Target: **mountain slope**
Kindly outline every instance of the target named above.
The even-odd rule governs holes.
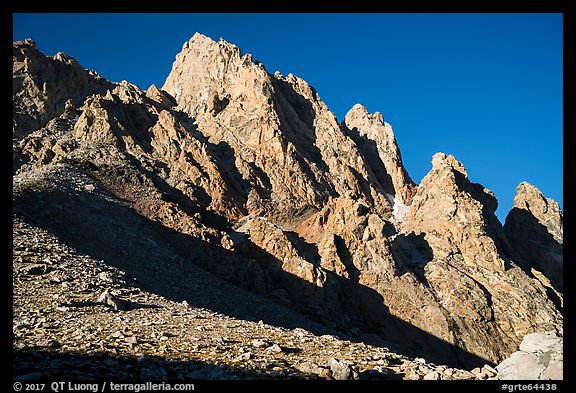
[[[39,99],[38,89],[23,87],[22,79],[37,86],[54,84],[52,74],[22,64],[52,64],[56,60],[42,56],[31,40],[14,43],[13,211],[16,219],[47,230],[69,246],[129,273],[145,288],[175,300],[195,298],[194,276],[212,277],[280,306],[344,337],[377,345],[389,345],[404,353],[453,366],[471,368],[488,363],[497,363],[515,351],[524,336],[534,332],[562,330],[561,248],[562,216],[556,205],[528,187],[521,188],[545,201],[552,218],[534,211],[542,240],[549,231],[556,243],[543,246],[541,241],[526,234],[518,209],[531,210],[532,203],[522,205],[520,197],[503,230],[494,214],[497,201],[490,191],[470,181],[462,163],[439,152],[433,157],[431,170],[419,185],[414,184],[405,168],[391,127],[379,113],[370,114],[360,104],[353,107],[340,124],[310,85],[294,75],[268,74],[264,66],[225,41],[216,42],[197,33],[183,46],[162,89],[152,86],[146,92],[127,82],[111,83],[84,70],[66,55],[68,81],[54,94]],[[240,319],[268,319],[278,326],[287,325],[290,315],[274,316],[274,312],[239,313],[232,303],[223,311]],[[529,242],[537,253],[525,253]],[[214,291],[231,292],[215,285]]]
[[[64,111],[67,100],[71,100],[74,106],[80,105],[86,97],[92,94],[104,92],[113,85],[93,71],[88,71],[81,67],[77,61],[61,52],[57,53],[53,58],[46,57],[37,49],[34,41],[29,39],[25,41],[14,42],[13,49],[13,137],[19,139],[44,126],[50,120],[59,115]]]

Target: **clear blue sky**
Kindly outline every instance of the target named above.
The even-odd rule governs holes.
[[[152,83],[161,87],[181,46],[197,31],[216,40],[222,37],[263,63],[269,72],[293,73],[309,82],[340,120],[355,103],[361,103],[372,112],[379,111],[393,127],[408,171],[417,183],[431,169],[431,156],[438,151],[452,154],[464,164],[472,181],[480,183],[494,192],[499,202],[498,216],[502,223],[512,204],[516,185],[526,180],[563,206],[563,118],[562,14],[465,14],[14,14],[13,40],[33,38],[42,52],[51,56],[60,50],[74,57],[86,68],[93,69],[111,81],[127,80],[146,90]]]

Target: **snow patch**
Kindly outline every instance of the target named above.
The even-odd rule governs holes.
[[[410,206],[404,205],[398,197],[394,195],[386,193],[387,198],[388,198],[392,205],[393,209],[392,214],[394,219],[398,222],[402,220],[410,210]]]

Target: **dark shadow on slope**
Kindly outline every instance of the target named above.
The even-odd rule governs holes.
[[[138,201],[133,197],[134,187],[141,188],[157,188],[161,193],[161,197],[163,201],[176,203],[188,215],[200,214],[204,223],[209,226],[222,230],[228,229],[229,223],[225,218],[204,208],[211,202],[211,198],[205,190],[192,184],[194,201],[180,190],[168,184],[157,172],[144,168],[136,158],[128,155],[126,157],[132,165],[110,165],[102,164],[98,166],[88,161],[76,162],[70,160],[66,161],[100,182],[113,193],[115,197],[123,202],[134,203]],[[164,165],[157,162],[158,167]]]
[[[396,275],[400,276],[410,271],[424,285],[429,286],[424,273],[425,265],[433,260],[433,251],[426,240],[423,232],[417,235],[413,233],[407,234],[397,234],[392,242],[391,247],[392,255],[396,263]]]
[[[352,256],[346,245],[345,241],[339,236],[335,234],[334,241],[338,256],[346,268],[350,278],[346,280],[339,276],[339,281],[344,293],[344,303],[354,325],[363,327],[363,341],[376,345],[390,346],[396,351],[415,357],[425,354],[426,359],[437,363],[455,366],[472,368],[490,362],[432,335],[392,315],[386,305],[382,296],[375,290],[358,282],[361,273],[354,264]],[[428,285],[424,275],[424,266],[432,260],[432,251],[423,235],[397,235],[392,246],[392,254],[399,269],[395,274],[400,275],[410,271],[425,285]]]
[[[279,104],[274,106],[279,115],[280,127],[286,140],[295,145],[297,153],[296,158],[303,171],[313,180],[318,181],[311,170],[309,162],[313,162],[324,172],[331,172],[323,158],[320,150],[317,146],[316,128],[314,121],[317,115],[310,100],[297,92],[291,84],[283,80],[272,77],[271,80],[277,93],[273,97]],[[378,192],[383,193],[395,194],[390,176],[386,172],[385,168],[378,155],[373,159],[365,154],[364,150],[358,147],[358,141],[354,140],[344,125],[337,123],[340,131],[355,143],[368,175],[367,180],[353,168],[349,168],[358,182],[365,197],[373,203],[373,198],[370,185]],[[337,196],[336,190],[327,182],[319,186],[326,191],[326,195]],[[316,100],[316,92],[311,85],[313,100]],[[374,174],[374,170],[379,170],[379,177]],[[326,202],[326,196],[322,202]]]
[[[346,246],[344,239],[338,235],[334,234],[334,243],[336,250],[338,256],[346,268],[351,280],[355,282],[358,282],[361,273],[356,267],[353,262],[353,259],[351,254]]]
[[[65,351],[56,351],[44,348],[13,349],[13,380],[24,380],[31,375],[36,376],[31,380],[80,380],[84,381],[103,380],[128,381],[155,381],[166,380],[170,381],[181,380],[227,380],[250,379],[274,379],[266,373],[266,368],[251,370],[239,367],[225,366],[219,366],[206,362],[190,360],[175,360],[170,356],[147,355],[141,356],[114,354],[110,352],[95,351],[91,352]],[[299,379],[305,376],[301,375],[290,379]]]
[[[308,159],[308,161],[316,163],[322,171],[329,172],[329,167],[324,161],[320,151],[316,144],[316,135],[314,121],[316,117],[316,113],[310,101],[295,90],[291,84],[280,79],[272,77],[271,80],[276,91],[273,98],[278,102],[288,105],[276,105],[275,108],[279,115],[280,123],[280,128],[283,132],[284,137],[295,145],[297,151]],[[303,165],[307,167],[307,163],[300,163]]]
[[[502,229],[502,225],[495,214],[498,204],[497,200],[494,195],[489,193],[481,184],[472,182],[460,172],[455,170],[454,173],[456,183],[459,188],[465,191],[473,198],[481,203],[483,217],[486,223],[486,231],[493,241],[500,257],[504,262],[505,270],[512,268],[512,262],[511,257],[515,254]]]
[[[192,306],[203,307],[244,320],[259,321],[286,328],[302,327],[316,334],[331,334],[358,341],[363,338],[355,338],[341,331],[350,332],[355,327],[362,333],[372,333],[381,337],[373,343],[381,346],[381,339],[393,342],[407,355],[425,357],[428,361],[469,368],[490,362],[458,348],[391,315],[379,294],[370,288],[327,272],[328,279],[322,288],[282,270],[282,262],[253,244],[247,243],[253,249],[246,253],[225,250],[218,244],[212,244],[165,227],[138,214],[133,209],[96,192],[77,191],[71,194],[61,190],[43,191],[26,190],[15,195],[13,209],[15,214],[32,224],[47,230],[81,253],[124,270],[129,277],[134,277],[143,289],[176,301],[186,300]],[[277,303],[269,302],[268,297],[275,299]],[[256,296],[246,290],[262,294]]]
[[[246,236],[242,241],[244,254],[262,267],[262,271],[266,276],[265,284],[257,286],[257,292],[304,314],[314,320],[339,332],[338,336],[352,341],[361,342],[377,346],[388,346],[399,352],[412,357],[424,357],[429,361],[454,367],[472,368],[493,363],[486,359],[481,358],[430,334],[392,315],[383,298],[377,291],[359,282],[360,272],[353,264],[352,257],[342,237],[335,236],[335,243],[339,257],[346,266],[350,278],[345,278],[325,269],[326,279],[321,288],[283,270],[282,261],[254,244]]]
[[[321,179],[317,179],[310,167],[310,163],[315,163],[322,172],[329,173],[330,169],[324,159],[320,150],[317,145],[316,128],[314,123],[317,115],[310,100],[297,92],[291,84],[283,80],[271,77],[276,92],[273,97],[278,104],[274,105],[280,121],[280,128],[285,139],[293,144],[297,153],[295,157],[302,171],[317,184],[316,189],[325,190],[322,202],[326,202],[328,196],[337,196],[336,190],[327,182],[322,182]],[[357,181],[364,196],[374,205],[373,198],[370,185],[379,192],[384,193],[381,184],[373,173],[373,168],[370,161],[365,157],[361,149],[357,149],[368,174],[367,180],[352,167],[348,167]],[[342,126],[337,123],[340,128],[335,132],[341,132],[346,136],[348,136]],[[316,92],[311,85],[313,100],[316,100]],[[381,167],[376,168],[385,171],[384,166],[380,160]],[[390,194],[395,194],[392,186]]]
[[[225,390],[247,390],[254,391],[255,387],[269,392],[272,385],[265,383],[255,384],[253,380],[272,381],[307,380],[306,387],[322,388],[334,383],[326,382],[317,375],[303,373],[292,368],[289,373],[279,375],[271,368],[276,367],[286,369],[285,360],[269,361],[258,367],[251,368],[241,367],[242,363],[224,365],[195,360],[176,360],[172,357],[155,355],[139,356],[98,351],[88,353],[76,351],[60,351],[40,347],[36,348],[14,349],[12,353],[13,362],[12,377],[13,381],[76,381],[80,382],[110,380],[120,383],[138,381],[142,383],[149,381],[177,381],[183,383],[189,382],[196,383],[195,390],[207,387],[215,387]],[[402,379],[403,374],[393,374],[390,369],[388,374],[383,373],[376,379],[387,380],[397,380]],[[374,379],[373,373],[367,371],[359,373],[359,379]],[[200,381],[235,381],[230,384],[220,383],[204,384]],[[245,385],[243,380],[253,382]]]
[[[151,153],[153,149],[151,145],[151,134],[147,131],[151,128],[158,122],[158,116],[152,112],[144,109],[144,105],[137,103],[123,103],[119,105],[115,102],[103,101],[108,105],[110,105],[110,112],[113,113],[115,109],[120,108],[121,110],[122,118],[117,120],[122,123],[126,131],[147,153]]]
[[[112,199],[107,195],[99,195],[82,190],[71,195],[64,191],[56,190],[49,192],[28,190],[14,197],[13,212],[31,224],[45,229],[79,252],[124,270],[129,277],[134,277],[142,288],[176,301],[186,301],[193,306],[208,308],[238,318],[253,321],[261,320],[270,324],[290,328],[301,327],[319,334],[334,334],[333,330],[314,323],[300,315],[221,280],[217,277],[251,289],[251,285],[258,282],[263,273],[253,262],[223,248],[218,244],[212,244],[165,227],[158,222],[147,219],[132,209]],[[199,266],[217,276],[206,274]]]
[[[272,98],[275,102],[274,107],[278,114],[279,127],[285,140],[293,145],[296,153],[294,156],[302,172],[314,183],[316,189],[325,191],[320,195],[321,203],[325,202],[329,196],[336,196],[337,194],[332,185],[323,178],[318,179],[310,167],[310,163],[314,163],[322,173],[327,173],[331,171],[323,158],[320,150],[317,145],[316,130],[314,123],[316,117],[316,113],[310,101],[295,90],[291,84],[275,77],[270,77],[275,90]]]
[[[138,170],[151,178],[157,186],[167,194],[176,195],[178,202],[190,210],[195,205],[190,203],[190,198],[181,191],[168,185],[166,181],[157,173],[159,169],[170,172],[168,165],[155,157],[155,149],[151,146],[152,136],[150,131],[154,125],[158,123],[158,116],[146,109],[144,105],[136,103],[121,103],[104,100],[101,104],[109,113],[114,114],[111,126],[112,138],[119,148],[124,151],[127,157]],[[226,196],[228,200],[241,211],[246,201],[247,191],[250,187],[250,183],[244,180],[235,163],[235,152],[226,143],[212,144],[198,129],[194,119],[190,118],[186,113],[170,110],[178,122],[176,126],[178,132],[186,133],[204,145],[213,165],[217,168],[229,191]],[[141,160],[128,152],[123,137],[129,137],[145,152],[149,154],[153,160],[154,170],[144,166]],[[205,209],[211,202],[211,198],[204,189],[188,181],[188,187],[192,189],[197,203]],[[206,180],[211,177],[189,152],[185,152],[185,160],[196,168]],[[219,227],[227,226],[217,215],[209,214],[211,220]],[[154,101],[145,97],[149,105],[159,105]],[[266,184],[267,178],[261,178],[265,185],[269,187],[269,179]]]
[[[554,239],[545,226],[538,222],[538,219],[526,210],[514,208],[508,214],[504,227],[495,215],[495,211],[498,205],[496,198],[492,195],[486,192],[482,185],[470,182],[461,172],[454,171],[456,184],[462,189],[468,191],[469,195],[481,203],[483,216],[486,222],[486,230],[489,236],[493,239],[500,257],[505,263],[505,269],[510,269],[513,263],[520,267],[531,279],[539,280],[531,271],[532,267],[539,271],[548,278],[554,289],[546,287],[548,297],[558,310],[562,312],[562,302],[554,290],[563,293],[563,255],[562,246]]]
[[[251,262],[250,271],[258,273],[250,277],[245,277],[243,282],[236,283],[287,307],[302,313],[313,320],[329,328],[335,334],[339,331],[349,327],[344,316],[345,312],[340,306],[341,295],[338,284],[335,278],[331,276],[327,277],[322,287],[316,285],[284,270],[282,261],[252,242],[248,236],[244,236],[241,240],[238,249],[238,263],[242,257]]]
[[[235,182],[238,193],[246,198],[250,189],[251,189],[256,182],[255,179],[251,179],[253,183],[245,179],[236,165],[236,154],[234,149],[225,141],[220,141],[216,146],[217,157],[224,167],[228,168],[231,175]],[[265,188],[259,190],[259,194],[266,192],[268,192],[268,199],[269,197],[269,189],[271,189],[270,181],[267,175],[252,163],[249,164],[251,170]]]
[[[244,178],[236,165],[236,153],[232,147],[225,141],[221,141],[216,144],[213,143],[199,130],[195,119],[191,117],[185,112],[172,110],[171,112],[185,131],[191,135],[195,139],[201,142],[206,148],[210,156],[214,158],[214,164],[218,167],[219,171],[238,193],[246,198],[248,191],[252,186],[249,181]],[[269,185],[269,179],[266,177],[262,177],[263,184]]]
[[[519,258],[519,266],[528,274],[532,276],[530,269],[534,268],[539,271],[548,279],[556,291],[563,293],[563,245],[557,242],[545,226],[541,224],[535,216],[527,210],[514,207],[509,213],[506,219],[503,229],[516,254]]]
[[[366,136],[361,135],[356,127],[350,129],[342,122],[342,126],[347,132],[347,133],[356,144],[365,161],[371,169],[377,181],[384,191],[389,194],[395,195],[392,179],[386,170],[386,168],[380,157],[377,145],[375,141],[370,139]]]
[[[312,263],[316,266],[320,265],[321,258],[318,251],[316,244],[312,243],[308,243],[304,238],[300,237],[298,233],[291,231],[283,231],[287,237],[296,248],[302,257],[306,260]]]
[[[186,112],[178,111],[173,111],[173,115],[177,118],[181,125],[196,139],[205,144],[210,155],[215,158],[215,163],[226,180],[232,187],[245,201],[251,188],[257,188],[257,192],[265,199],[270,198],[271,183],[267,174],[253,163],[246,163],[249,167],[254,179],[246,179],[236,165],[236,152],[226,141],[220,141],[216,144],[210,142],[206,136],[199,131],[194,119],[189,116]],[[264,186],[257,187],[258,182]]]
[[[162,200],[177,203],[180,208],[187,214],[191,216],[195,214],[200,214],[205,224],[219,230],[224,230],[229,227],[229,223],[227,219],[205,208],[212,202],[210,197],[202,187],[194,187],[194,195],[199,203],[197,204],[192,201],[189,196],[177,188],[170,185],[160,176],[143,168],[138,168],[142,171],[151,179],[156,187],[162,191]],[[139,165],[139,162],[133,161],[134,165]]]

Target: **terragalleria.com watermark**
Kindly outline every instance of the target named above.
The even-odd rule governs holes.
[[[177,383],[155,382],[129,383],[104,382],[96,383],[59,382],[40,383],[15,382],[12,389],[17,392],[24,391],[51,391],[55,393],[66,392],[71,392],[75,391],[82,392],[86,391],[95,393],[114,392],[129,392],[138,393],[142,391],[194,391],[195,387],[193,383]]]

